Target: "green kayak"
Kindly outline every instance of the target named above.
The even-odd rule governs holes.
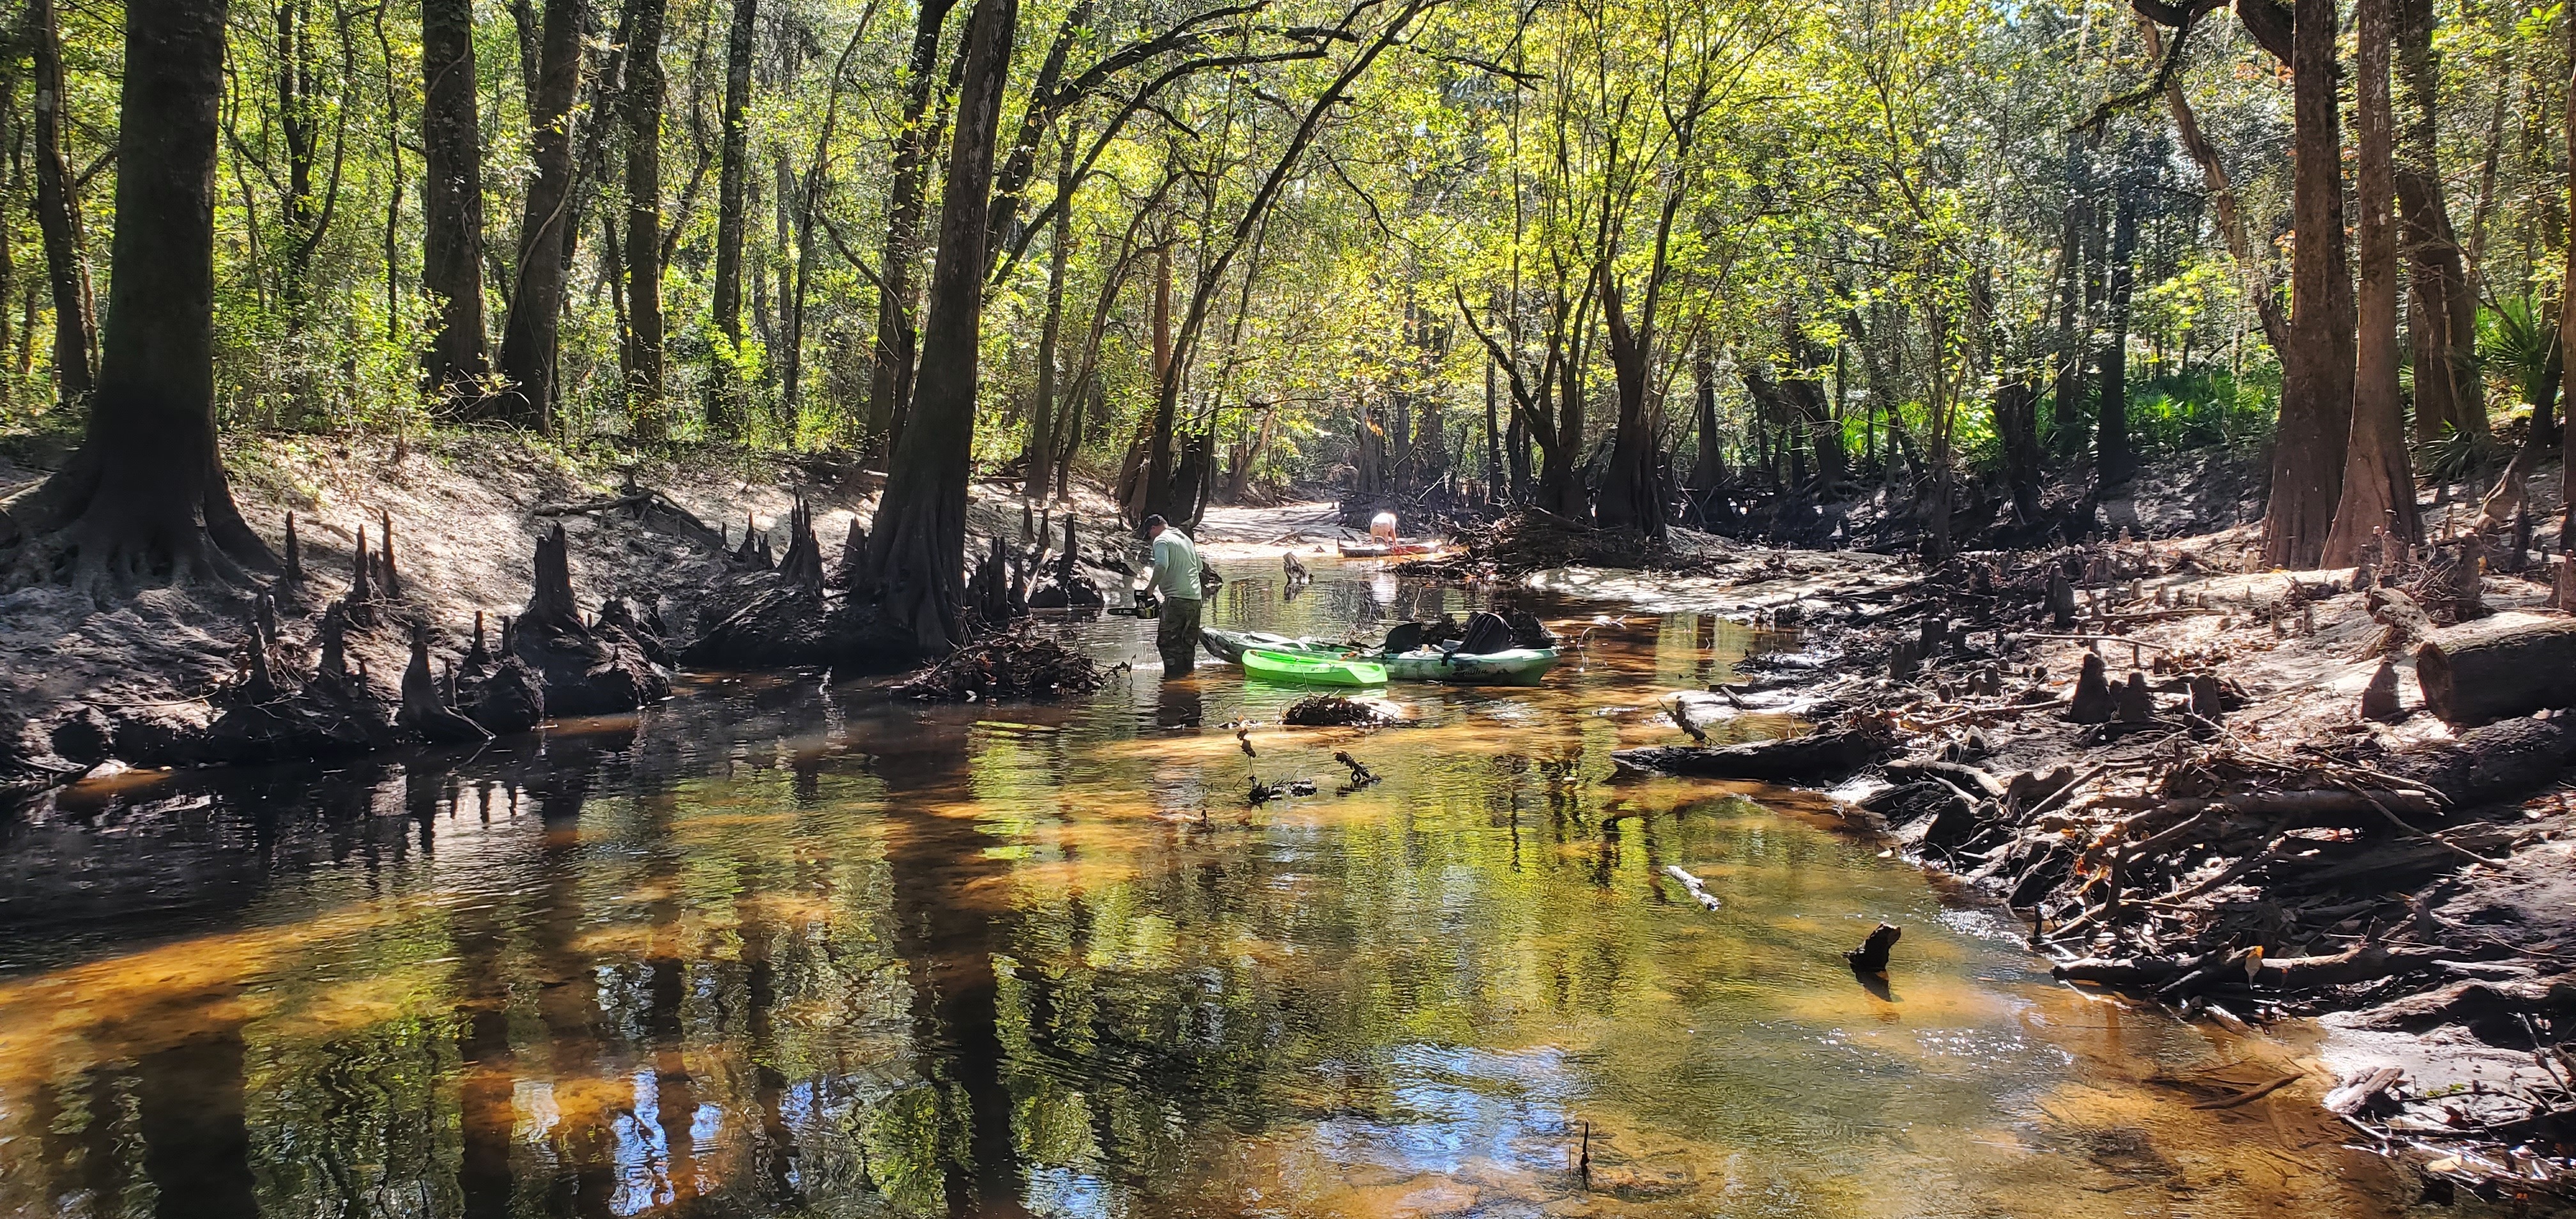
[[[1312,659],[1334,660],[1348,658],[1383,665],[1391,680],[1468,685],[1538,685],[1559,657],[1556,648],[1517,648],[1493,653],[1467,654],[1427,648],[1389,655],[1313,638],[1294,638],[1267,633],[1206,628],[1201,633],[1206,650],[1221,660],[1244,664],[1246,655],[1253,651]]]
[[[1248,649],[1242,653],[1242,663],[1249,676],[1282,683],[1354,687],[1384,685],[1388,679],[1387,667],[1369,661],[1340,659],[1308,653],[1273,652],[1259,649]]]

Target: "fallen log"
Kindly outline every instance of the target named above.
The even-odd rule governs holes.
[[[1886,757],[1894,748],[1893,734],[1876,726],[1823,731],[1804,736],[1718,747],[1646,747],[1613,752],[1614,762],[1632,769],[1684,777],[1787,782],[1832,782]]]
[[[2430,743],[2391,762],[2399,776],[2441,794],[2455,806],[2468,807],[2515,799],[2555,781],[2563,767],[2576,759],[2576,717],[2536,718],[2523,717],[2504,720],[2464,732],[2452,741]]]
[[[2459,629],[2423,644],[2417,653],[2417,672],[2429,707],[2443,721],[2455,727],[2482,724],[2543,709],[2576,706],[2576,618],[2500,621]]]

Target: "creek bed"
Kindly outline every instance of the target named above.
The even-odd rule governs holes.
[[[1677,741],[1657,697],[1726,678],[1747,648],[1794,646],[1699,614],[1627,616],[1524,600],[1567,637],[1568,658],[1540,689],[1391,688],[1412,722],[1380,731],[1275,728],[1294,690],[1245,683],[1229,666],[1164,680],[1144,624],[1113,618],[1052,626],[1106,661],[1134,664],[1094,697],[1062,705],[922,706],[801,676],[697,677],[643,716],[575,722],[482,750],[314,766],[124,777],[0,819],[0,1214],[335,1214],[1796,1215],[2394,1215],[2413,1194],[2314,1109],[2320,1078],[2222,1110],[2191,1102],[2303,1067],[2299,1027],[2244,1042],[2051,983],[2003,913],[1960,901],[1807,794],[1613,776],[1612,748]],[[1326,635],[1482,604],[1484,595],[1325,560],[1293,600],[1271,578],[1239,575],[1208,606],[1210,623]],[[1840,957],[1882,920],[1906,929],[1885,982],[1857,977]],[[1252,777],[1316,779],[1318,795],[1246,805]],[[1384,781],[1339,795],[1345,749]],[[1715,726],[1718,739],[1783,730],[1750,717]],[[1666,867],[1696,876],[1720,905],[1706,911]]]

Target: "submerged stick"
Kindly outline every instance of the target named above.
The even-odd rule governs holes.
[[[1705,883],[1698,877],[1676,865],[1665,865],[1663,872],[1683,885],[1693,898],[1706,909],[1713,912],[1719,910],[1722,905],[1721,900],[1706,890]]]

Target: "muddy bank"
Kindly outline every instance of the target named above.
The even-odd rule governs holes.
[[[762,616],[839,628],[830,648],[751,659],[879,671],[907,669],[919,658],[858,622],[840,622],[842,595],[827,587],[854,532],[866,528],[883,475],[834,459],[703,451],[680,459],[581,459],[515,438],[452,432],[425,437],[248,438],[228,449],[227,462],[243,513],[282,556],[292,547],[302,577],[278,583],[265,606],[250,590],[160,589],[104,609],[61,588],[31,587],[0,595],[0,783],[19,793],[97,770],[325,756],[524,730],[545,717],[624,710],[660,696],[678,669],[749,663],[707,640]],[[998,539],[1024,554],[1042,527],[1059,558],[1064,517],[1026,517],[1007,488],[978,486],[969,521],[976,554]],[[1101,586],[1123,580],[1125,539],[1083,523],[1074,574]],[[562,530],[557,595],[537,596],[540,540]],[[1114,521],[1113,506],[1086,488],[1071,507],[1078,522]],[[0,495],[44,477],[39,465],[0,461]],[[557,694],[551,708],[528,700],[532,685]]]
[[[2375,1146],[2417,1166],[2434,1192],[2466,1187],[2490,1196],[2570,1196],[2571,1074],[2562,1043],[2576,1039],[2576,818],[2563,787],[2576,736],[2558,683],[2479,701],[2444,687],[2442,668],[2504,639],[2543,639],[2576,631],[2548,602],[2548,570],[2530,556],[2451,543],[2361,570],[2244,573],[2250,529],[2193,538],[1967,556],[1934,570],[1879,556],[1704,546],[1718,559],[1682,576],[1563,566],[1522,575],[1524,587],[1666,611],[1698,608],[1769,628],[1729,680],[1668,695],[1671,745],[1622,751],[1637,771],[1829,789],[1855,827],[1890,834],[1908,855],[2007,904],[2068,983],[2252,1034],[2285,1019],[2319,1017],[2330,1108]],[[1802,716],[1816,731],[1798,740],[1717,747],[1729,720]]]

